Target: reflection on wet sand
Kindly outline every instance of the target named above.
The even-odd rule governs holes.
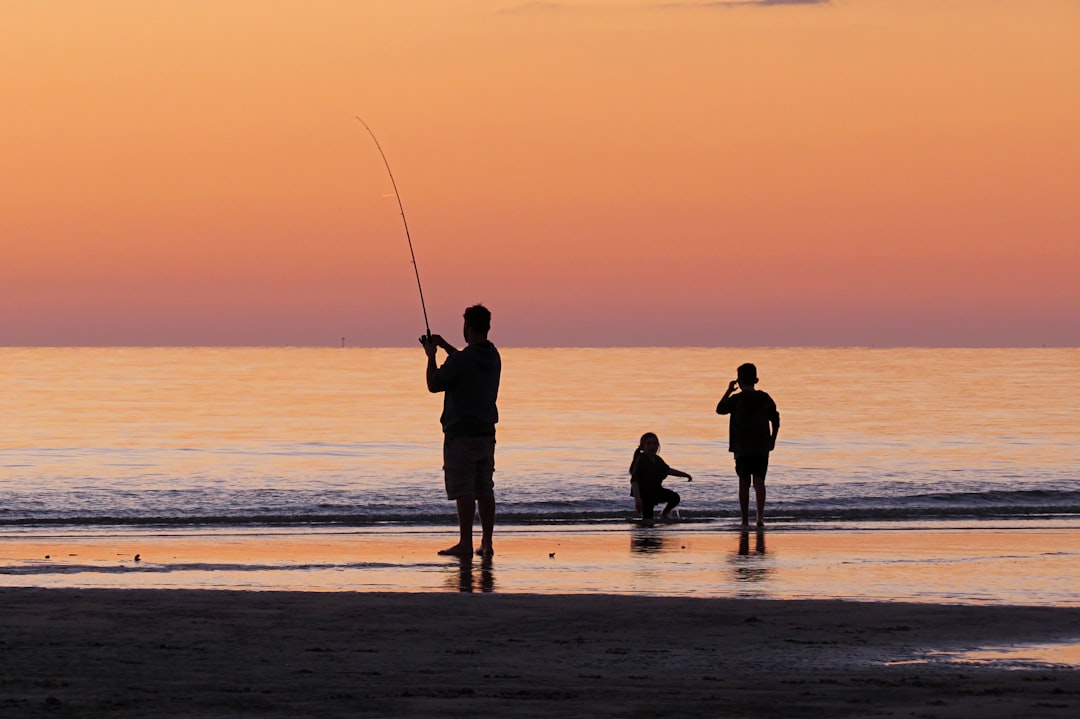
[[[768,579],[773,569],[765,563],[766,556],[765,533],[763,529],[758,529],[755,533],[755,539],[753,552],[750,547],[750,532],[746,530],[740,532],[737,554],[731,557],[734,577],[737,583],[759,583]]]
[[[26,586],[58,588],[175,589],[226,589],[373,592],[497,592],[554,594],[597,593],[708,597],[835,598],[854,600],[1062,606],[1080,606],[1075,569],[1080,552],[1080,531],[1043,529],[867,530],[800,531],[780,526],[746,533],[731,524],[683,524],[629,530],[572,527],[504,529],[499,542],[497,583],[492,566],[475,557],[464,563],[434,554],[445,543],[451,530],[430,531],[269,529],[244,532],[116,530],[112,535],[61,534],[48,529],[0,535],[0,588]]]
[[[449,589],[463,593],[484,592],[492,592],[495,588],[495,582],[493,568],[493,560],[491,556],[486,556],[481,559],[474,560],[472,556],[460,557],[456,566],[457,573],[447,572],[446,584]]]
[[[749,546],[749,530],[743,530],[740,535],[738,554],[744,556],[749,555],[750,551]],[[758,529],[756,533],[755,554],[765,555],[765,535],[763,529]]]
[[[665,540],[663,536],[656,534],[645,534],[631,533],[631,552],[645,554],[653,554],[662,552],[665,547]]]
[[[925,663],[946,661],[950,663],[991,665],[1009,668],[1049,665],[1065,667],[1080,667],[1080,643],[1072,642],[1056,644],[1031,644],[995,647],[987,647],[960,653],[938,652],[931,656]]]

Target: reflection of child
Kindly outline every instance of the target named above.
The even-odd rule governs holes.
[[[660,445],[657,435],[648,431],[641,438],[630,467],[631,481],[631,494],[635,499],[635,508],[640,511],[644,520],[653,520],[655,504],[667,502],[660,518],[668,519],[672,509],[680,503],[680,497],[677,493],[662,486],[663,479],[669,476],[685,477],[688,481],[692,481],[691,475],[668,466],[657,453]]]

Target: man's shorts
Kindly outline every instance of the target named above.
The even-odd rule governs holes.
[[[444,439],[444,465],[445,485],[448,499],[453,500],[470,495],[480,498],[489,498],[494,496],[493,481],[495,436],[485,437],[461,437],[450,439]]]
[[[736,473],[740,478],[753,476],[763,480],[767,472],[769,461],[769,454],[762,455],[747,455],[735,457],[735,467]]]

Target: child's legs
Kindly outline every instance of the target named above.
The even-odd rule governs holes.
[[[660,498],[664,501],[666,501],[666,505],[662,513],[662,516],[666,517],[674,507],[675,508],[680,502],[681,498],[679,494],[667,488],[661,488]]]
[[[756,518],[759,524],[763,523],[765,502],[766,502],[766,495],[765,478],[764,474],[755,474],[752,478],[752,482],[755,490],[756,500]]]
[[[766,454],[758,458],[757,465],[754,469],[753,476],[753,481],[756,493],[757,513],[757,523],[761,526],[764,522],[764,511],[766,499],[766,489],[765,480],[769,463],[769,455]]]
[[[763,524],[764,509],[766,496],[765,485],[765,478],[768,466],[768,454],[762,455],[743,455],[735,457],[736,472],[739,477],[739,499],[743,525],[748,524],[749,516],[749,488],[752,483],[754,487],[756,498],[756,516],[758,524]]]
[[[749,518],[749,491],[752,480],[751,475],[739,475],[739,490],[738,494],[742,521],[743,524],[748,524]]]

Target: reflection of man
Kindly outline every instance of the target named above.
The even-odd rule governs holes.
[[[463,556],[458,559],[458,570],[455,577],[447,575],[447,586],[463,593],[472,593],[477,591],[488,593],[495,591],[495,582],[493,570],[493,563],[490,557],[484,558],[479,564],[479,575],[477,576],[476,564],[471,556]]]
[[[444,476],[448,499],[455,500],[459,524],[459,542],[438,554],[465,557],[473,554],[473,523],[478,508],[482,527],[482,539],[477,554],[489,558],[493,553],[493,533],[496,507],[493,487],[495,426],[498,421],[497,401],[501,372],[501,360],[498,350],[487,338],[490,328],[491,312],[480,304],[465,309],[463,333],[467,346],[460,352],[437,334],[420,338],[427,355],[426,381],[429,392],[444,392],[443,411],[440,419],[444,433]],[[436,350],[441,347],[448,355],[442,366],[435,365]]]

